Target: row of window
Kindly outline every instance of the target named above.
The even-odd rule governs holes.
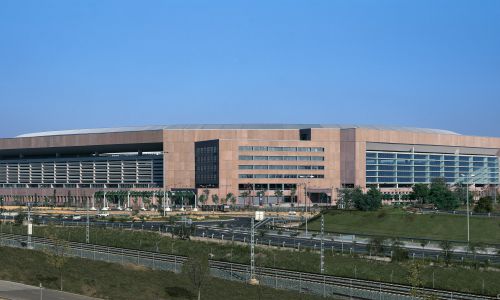
[[[324,161],[324,157],[322,156],[256,156],[240,155],[238,160],[253,160],[274,161]]]
[[[272,151],[293,152],[324,152],[324,148],[322,147],[284,147],[262,146],[240,146],[239,149],[241,151]]]
[[[256,183],[258,184],[239,184],[238,187],[240,191],[249,190],[257,191],[260,190],[290,190],[295,189],[297,188],[296,184],[277,183],[275,184],[262,184]]]
[[[409,177],[425,177],[429,176],[433,177],[434,176],[450,178],[456,178],[458,177],[456,172],[408,172],[380,171],[367,171],[365,175],[369,177],[378,176],[386,176]],[[487,177],[494,178],[498,177],[498,173],[489,173],[489,175],[485,174]]]
[[[298,165],[239,165],[239,169],[242,170],[324,170],[325,166],[304,165],[296,166]]]
[[[433,176],[429,177],[373,177],[367,177],[366,180],[367,183],[425,183],[431,183],[433,178],[440,178],[443,176]],[[474,184],[499,184],[498,178],[496,179],[481,178],[474,180]],[[456,178],[444,178],[445,181],[450,184],[455,184],[459,183]]]
[[[324,178],[324,174],[310,174],[306,175],[302,174],[239,174],[239,178],[242,179],[249,179],[254,178],[258,179],[265,178],[304,178],[304,179],[311,178]]]
[[[417,159],[447,161],[462,161],[485,162],[498,162],[498,157],[494,156],[472,155],[460,155],[438,154],[426,154],[404,153],[380,152],[369,151],[365,153],[367,158],[371,158],[396,159],[394,158],[403,159]]]
[[[379,165],[367,165],[366,168],[368,170],[391,171],[426,171],[439,172],[443,171],[448,172],[490,172],[497,173],[499,168],[477,167],[451,167],[429,166],[409,166]]]
[[[498,162],[485,162],[463,161],[445,161],[423,160],[391,159],[380,159],[366,158],[366,164],[371,165],[410,165],[408,166],[417,165],[444,166],[460,166],[464,167],[468,166],[479,167],[498,167]]]
[[[124,156],[124,160],[104,160],[98,157],[94,162],[87,159],[84,161],[71,160],[65,161],[59,159],[52,161],[27,160],[19,161],[0,161],[0,184],[94,184],[98,183],[102,184],[111,183],[161,183],[163,180],[163,161],[160,156],[158,159],[136,159],[130,156]]]
[[[497,184],[499,181],[499,176],[498,157],[490,156],[431,154],[397,153],[387,152],[376,152],[372,151],[366,153],[366,180],[370,183],[430,183],[434,177],[443,177],[449,183],[456,183],[463,180],[481,184]]]

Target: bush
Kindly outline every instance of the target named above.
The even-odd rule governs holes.
[[[17,225],[21,225],[26,218],[28,216],[23,212],[19,212],[18,215],[16,215],[14,219],[14,223]]]
[[[474,212],[479,213],[488,213],[492,211],[493,209],[492,203],[493,201],[491,197],[489,196],[485,196],[487,197],[481,197],[478,201],[474,207]]]

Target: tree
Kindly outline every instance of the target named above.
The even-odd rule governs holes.
[[[412,191],[409,195],[409,196],[411,200],[415,200],[421,203],[422,204],[426,203],[426,201],[429,196],[429,188],[426,184],[418,183],[412,187]]]
[[[21,225],[23,222],[27,217],[26,213],[23,212],[25,211],[19,210],[18,214],[14,217],[14,223],[17,225]]]
[[[451,259],[452,248],[452,244],[448,241],[446,240],[444,240],[440,242],[440,246],[443,252],[445,264],[448,265]]]
[[[481,197],[478,201],[474,207],[474,212],[481,213],[488,213],[492,211],[493,209],[493,204],[492,206],[493,200],[491,196],[487,196],[485,197]]]
[[[465,205],[467,202],[467,189],[468,189],[467,185],[460,184],[462,185],[456,185],[453,191],[454,194],[460,203]],[[473,201],[473,193],[468,193],[469,195],[469,203],[472,203]]]
[[[205,194],[207,201],[209,198],[210,190],[208,189],[204,189],[203,192]]]
[[[245,191],[241,192],[240,196],[245,199],[249,197],[250,197],[250,192],[248,191]]]
[[[64,267],[68,260],[69,256],[68,257],[69,247],[69,242],[63,239],[61,239],[54,233],[53,228],[48,228],[48,239],[52,242],[52,246],[45,249],[45,254],[47,255],[47,259],[48,263],[54,267],[59,274],[60,280],[60,290],[63,291],[63,275]]]
[[[219,196],[217,194],[213,194],[212,197],[212,201],[215,206],[217,206],[219,201]]]
[[[274,191],[274,194],[277,199],[277,203],[278,205],[280,204],[280,200],[283,195],[283,191],[279,189],[278,189]]]
[[[355,194],[362,194],[361,188],[357,187],[353,188],[342,188],[338,190],[337,195],[337,205],[339,208],[346,209],[354,209],[355,207],[354,200]]]
[[[202,194],[198,197],[198,201],[203,205],[205,205],[205,204],[207,200],[207,196],[204,194]]]
[[[367,245],[367,251],[371,254],[369,255],[374,255],[383,254],[383,249],[384,251],[383,244],[383,238],[379,237],[375,237],[371,239]]]
[[[363,194],[360,188],[355,188],[352,192],[351,196],[353,201],[356,208],[363,211],[378,210],[381,206],[382,194],[376,187],[371,187],[367,193]]]
[[[453,210],[459,206],[459,201],[455,195],[448,187],[444,179],[442,178],[434,178],[431,183],[429,194],[429,202],[434,204],[438,209],[447,210]]]
[[[403,247],[403,243],[397,239],[396,239],[392,241],[391,249],[392,255],[391,260],[396,262],[399,261],[404,261],[408,259],[408,251],[407,249]]]
[[[261,201],[263,201],[263,197],[264,198],[266,194],[266,190],[265,189],[261,189],[263,190],[259,190],[257,193],[258,198],[259,196],[259,205],[261,205]]]
[[[209,278],[209,271],[208,254],[203,251],[201,251],[189,257],[183,264],[182,270],[185,275],[189,278],[190,282],[197,291],[197,299],[200,300],[201,298],[201,290],[203,286]]]
[[[230,192],[226,195],[226,199],[227,203],[231,203],[232,206],[234,206],[236,201],[236,198],[234,194]]]
[[[423,266],[422,262],[417,260],[418,261],[414,261],[409,264],[408,277],[408,281],[412,287],[410,293],[411,297],[418,297],[419,295],[419,288],[422,287],[423,283],[422,276]]]

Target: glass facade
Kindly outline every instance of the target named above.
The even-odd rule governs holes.
[[[418,183],[430,183],[433,178],[443,177],[447,183],[452,184],[461,182],[479,184],[499,184],[499,164],[498,157],[494,156],[470,155],[458,155],[438,153],[420,153],[398,152],[366,151],[366,185],[378,184],[408,185]]]
[[[163,186],[163,155],[116,155],[110,156],[104,155],[102,156],[30,159],[0,160],[0,187],[48,187],[52,186],[71,187],[78,185],[98,185],[129,184],[133,186],[141,185],[152,186]]]

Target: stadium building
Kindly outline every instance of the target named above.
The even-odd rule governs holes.
[[[158,194],[167,191],[192,191],[198,195],[209,193],[224,199],[229,192],[235,195],[239,204],[250,203],[272,204],[293,202],[299,205],[335,203],[338,188],[359,186],[365,188],[373,185],[392,196],[392,201],[401,201],[415,183],[430,183],[433,178],[442,177],[450,184],[470,184],[476,191],[496,190],[499,183],[500,138],[468,136],[445,130],[397,127],[347,125],[300,124],[246,124],[242,125],[175,125],[54,131],[25,134],[12,138],[0,138],[0,195],[6,203],[45,202],[50,199],[57,205],[84,205],[86,199],[98,191],[153,191]]]

